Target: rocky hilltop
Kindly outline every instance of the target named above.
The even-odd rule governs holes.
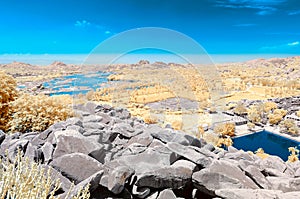
[[[0,132],[1,156],[5,157],[5,152],[8,148],[8,158],[12,160],[16,154],[17,148],[21,149],[25,156],[32,160],[41,162],[46,169],[53,168],[53,176],[60,179],[63,187],[56,193],[61,196],[65,196],[73,181],[75,185],[74,193],[81,187],[90,183],[91,198],[146,198],[151,199],[202,198],[224,198],[228,199],[253,198],[299,198],[300,191],[300,162],[288,163],[275,156],[270,156],[266,159],[262,159],[256,155],[229,147],[228,151],[217,148],[201,140],[170,128],[162,128],[155,124],[149,125],[139,119],[131,117],[128,110],[121,108],[113,108],[107,105],[97,105],[89,101],[87,104],[75,107],[77,116],[55,124],[43,132],[39,133],[33,132],[24,134],[16,133],[9,135]]]

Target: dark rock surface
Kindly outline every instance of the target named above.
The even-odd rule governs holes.
[[[39,161],[47,169],[52,168],[54,178],[60,178],[62,185],[59,195],[63,199],[74,180],[75,186],[71,194],[75,194],[80,187],[90,184],[91,198],[146,198],[150,199],[195,198],[226,198],[230,199],[255,198],[299,198],[300,182],[300,162],[287,163],[275,156],[271,156],[265,159],[261,159],[255,155],[229,147],[228,152],[205,143],[205,141],[169,128],[162,128],[154,124],[148,125],[139,119],[131,117],[128,110],[121,108],[113,108],[107,105],[98,105],[90,102],[85,105],[78,106],[75,111],[78,117],[70,118],[65,121],[57,123],[40,133],[33,132],[22,135],[18,133],[7,135],[0,131],[0,154],[3,158],[8,150],[8,158],[13,161],[18,149],[27,157],[33,161]]]

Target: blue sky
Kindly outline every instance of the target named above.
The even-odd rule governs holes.
[[[102,41],[125,30],[142,27],[160,27],[172,29],[184,33],[199,42],[210,54],[300,54],[300,0],[294,0],[110,0],[42,0],[0,0],[0,54],[45,54],[65,54],[88,53]]]

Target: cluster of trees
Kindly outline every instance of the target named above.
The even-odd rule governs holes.
[[[72,101],[65,98],[72,98],[63,96],[59,97],[49,97],[41,94],[36,96],[22,93],[17,91],[16,87],[17,85],[15,79],[11,76],[5,73],[0,71],[0,108],[0,130],[7,132],[12,132],[17,131],[21,132],[34,131],[42,131],[46,129],[51,125],[57,122],[62,121],[74,114],[71,107]]]

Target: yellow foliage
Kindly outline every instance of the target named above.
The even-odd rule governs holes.
[[[287,119],[283,121],[279,124],[283,127],[286,128],[288,132],[294,135],[298,135],[299,133],[299,129],[296,124],[294,120],[290,119]]]
[[[273,112],[273,114],[277,114],[282,116],[282,117],[286,116],[287,112],[287,110],[281,109],[275,109]]]
[[[219,139],[216,146],[221,147],[223,145],[227,146],[228,147],[233,145],[233,142],[231,138],[229,137],[225,138],[219,138]]]
[[[274,102],[268,101],[263,104],[264,108],[264,111],[268,113],[270,111],[274,109],[277,109],[277,104]]]
[[[298,151],[297,147],[289,147],[288,149],[290,153],[291,151],[291,153],[288,158],[288,162],[295,162],[299,160],[299,149]]]
[[[14,162],[11,162],[7,159],[0,159],[1,166],[0,169],[0,198],[13,199],[59,199],[54,196],[55,192],[60,188],[61,184],[57,178],[57,180],[51,179],[51,169],[47,169],[47,173],[40,163],[30,162],[28,158],[22,157],[20,150],[15,158]],[[85,188],[81,188],[75,196],[70,196],[71,188],[68,193],[65,199],[88,199],[90,196],[89,190],[89,186],[85,186]]]
[[[251,106],[249,110],[248,108],[248,118],[252,123],[256,123],[261,121],[261,117],[260,112],[261,114],[260,110],[261,111],[259,106],[252,106],[252,108]]]
[[[259,148],[259,150],[258,148],[256,152],[255,150],[255,154],[259,157],[263,159],[267,158],[268,156],[269,158],[269,154],[265,153],[263,149],[261,148]]]
[[[2,71],[0,71],[0,104],[4,104],[14,100],[17,96],[18,94],[16,88],[16,82],[12,76],[6,74]]]
[[[242,114],[247,113],[247,108],[240,102],[239,102],[234,109],[234,112],[238,114]]]
[[[173,121],[171,125],[173,128],[173,129],[177,130],[181,130],[183,126],[183,125],[181,121]]]
[[[28,94],[24,94],[16,100],[11,103],[11,107],[12,119],[8,122],[9,130],[13,132],[14,131],[24,132],[29,131],[42,131],[46,129],[51,125],[57,122],[62,121],[73,115],[73,112],[69,104],[64,102],[63,96],[59,97],[49,97],[44,95],[40,95],[34,96]]]
[[[158,118],[156,116],[152,115],[148,115],[144,117],[144,119],[145,123],[150,124],[156,124],[158,122]]]
[[[205,132],[203,126],[198,126],[198,132],[196,136],[198,138],[204,137],[203,136]]]
[[[296,114],[297,117],[300,117],[300,111],[297,111]]]
[[[255,128],[255,124],[250,122],[249,123],[248,121],[247,126],[249,129],[254,129]]]
[[[272,114],[272,113],[268,115],[270,125],[271,124],[277,124],[282,120],[283,116],[279,114]]]
[[[12,76],[8,75],[1,71],[0,72],[0,129],[5,130],[7,130],[7,123],[10,119],[9,108],[9,103],[14,100],[15,100],[18,95],[18,93],[16,89],[16,82]]]
[[[214,132],[222,136],[234,136],[235,134],[235,124],[233,123],[222,123],[217,125],[216,125],[214,129]]]

